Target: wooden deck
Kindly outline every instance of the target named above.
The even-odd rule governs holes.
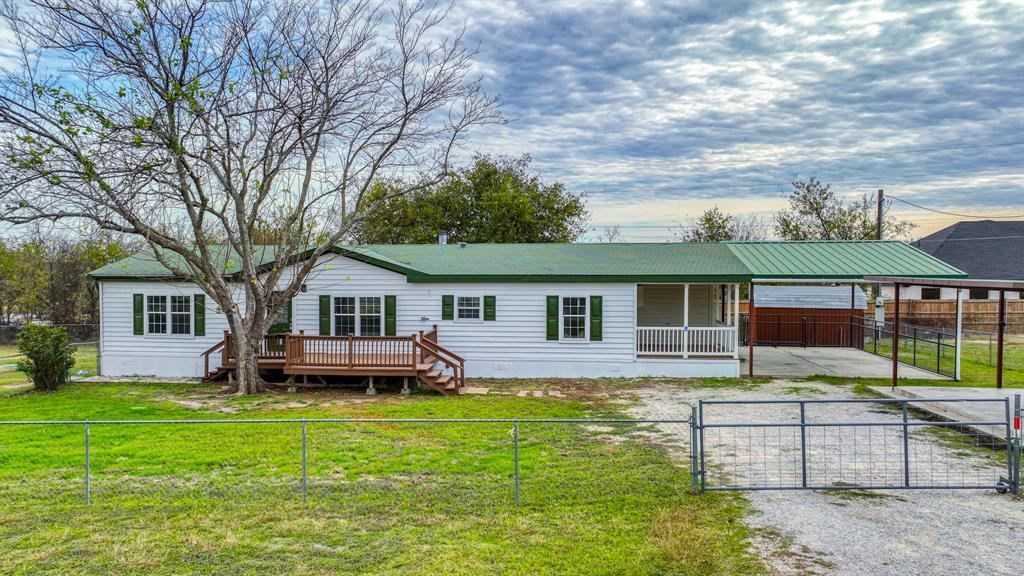
[[[437,343],[436,325],[432,330],[408,336],[311,336],[300,333],[267,335],[261,342],[258,362],[261,369],[280,370],[292,380],[297,376],[394,376],[415,377],[443,394],[459,394],[465,386],[465,360]],[[223,341],[203,353],[206,379],[211,379],[237,369],[237,359],[230,334],[225,332]],[[211,359],[215,362],[219,355],[219,366],[211,370]]]

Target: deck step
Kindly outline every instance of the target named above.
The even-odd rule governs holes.
[[[417,364],[417,370],[421,372],[425,372],[430,370],[434,367],[434,363],[421,363]]]
[[[435,369],[425,374],[426,378],[433,380],[435,380],[441,377],[442,375],[442,371],[437,369]]]
[[[434,384],[444,386],[448,384],[448,383],[452,381],[452,375],[443,375],[438,377],[434,380]]]
[[[444,390],[448,391],[452,391],[456,390],[456,386],[454,382],[450,382],[444,386]]]

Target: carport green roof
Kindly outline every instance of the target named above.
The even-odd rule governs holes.
[[[352,245],[336,247],[335,253],[404,274],[410,282],[574,282],[744,282],[753,279],[808,279],[837,280],[860,279],[867,275],[962,278],[964,273],[903,242],[838,242],[627,243],[607,244],[484,244],[414,245]],[[141,252],[91,272],[90,276],[97,279],[153,279],[174,277],[150,252]],[[238,274],[237,258],[225,249],[216,255],[227,276]],[[260,264],[268,267],[276,260],[270,247],[261,250]],[[172,264],[178,257],[168,256]]]
[[[877,275],[869,271],[885,269],[891,272],[880,275],[910,277],[949,278],[966,278],[965,273],[907,244],[897,241],[763,241],[759,242],[731,242],[726,244],[748,269],[754,279],[858,279],[868,275]]]

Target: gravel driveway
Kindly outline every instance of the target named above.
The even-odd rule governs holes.
[[[886,490],[878,491],[765,491],[744,493],[754,511],[748,522],[758,532],[753,545],[777,574],[870,575],[1012,575],[1024,574],[1024,501],[989,490]],[[709,472],[719,484],[762,484],[781,481],[799,483],[799,451],[785,435],[795,430],[760,432],[752,439],[735,439],[708,429],[705,442]],[[896,425],[888,438],[865,439],[866,430],[842,429],[860,439],[860,445],[848,435],[843,441],[845,453],[826,444],[833,435],[821,434],[811,474],[812,483],[834,486],[837,482],[876,483],[899,481],[902,473],[902,437]],[[853,395],[844,388],[815,383],[778,381],[752,388],[681,388],[677,386],[655,386],[635,391],[639,402],[632,410],[635,417],[664,418],[689,414],[689,405],[700,399],[849,398]],[[989,481],[1002,471],[996,462],[946,439],[920,431],[910,434],[913,481],[956,484]],[[865,404],[830,405],[828,420],[900,422],[900,415]],[[735,420],[766,422],[789,417],[781,407],[747,406],[731,407]],[[680,426],[665,426],[662,431],[672,441],[688,444],[690,430]]]

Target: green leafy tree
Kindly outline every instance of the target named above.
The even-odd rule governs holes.
[[[26,373],[31,379],[36,389],[42,391],[55,391],[68,380],[69,374],[74,364],[75,347],[71,345],[67,331],[62,328],[44,326],[36,324],[29,324],[20,330],[17,336],[18,349],[26,358],[18,363],[18,369]]]
[[[387,185],[378,183],[370,196],[382,199],[357,228],[354,239],[358,243],[436,243],[439,232],[447,232],[451,241],[475,243],[526,243],[573,242],[586,233],[588,217],[583,196],[571,195],[559,181],[547,185],[536,175],[529,172],[530,156],[517,158],[477,156],[471,165],[453,174],[438,185],[417,193],[401,196],[390,194]]]
[[[789,209],[780,211],[775,216],[776,235],[786,240],[872,240],[876,238],[876,204],[868,195],[848,202],[837,196],[829,184],[824,184],[812,177],[808,181],[793,181],[793,190],[784,196],[789,201]],[[904,238],[917,225],[905,220],[900,220],[891,215],[886,215],[883,224],[884,235],[889,238]]]

